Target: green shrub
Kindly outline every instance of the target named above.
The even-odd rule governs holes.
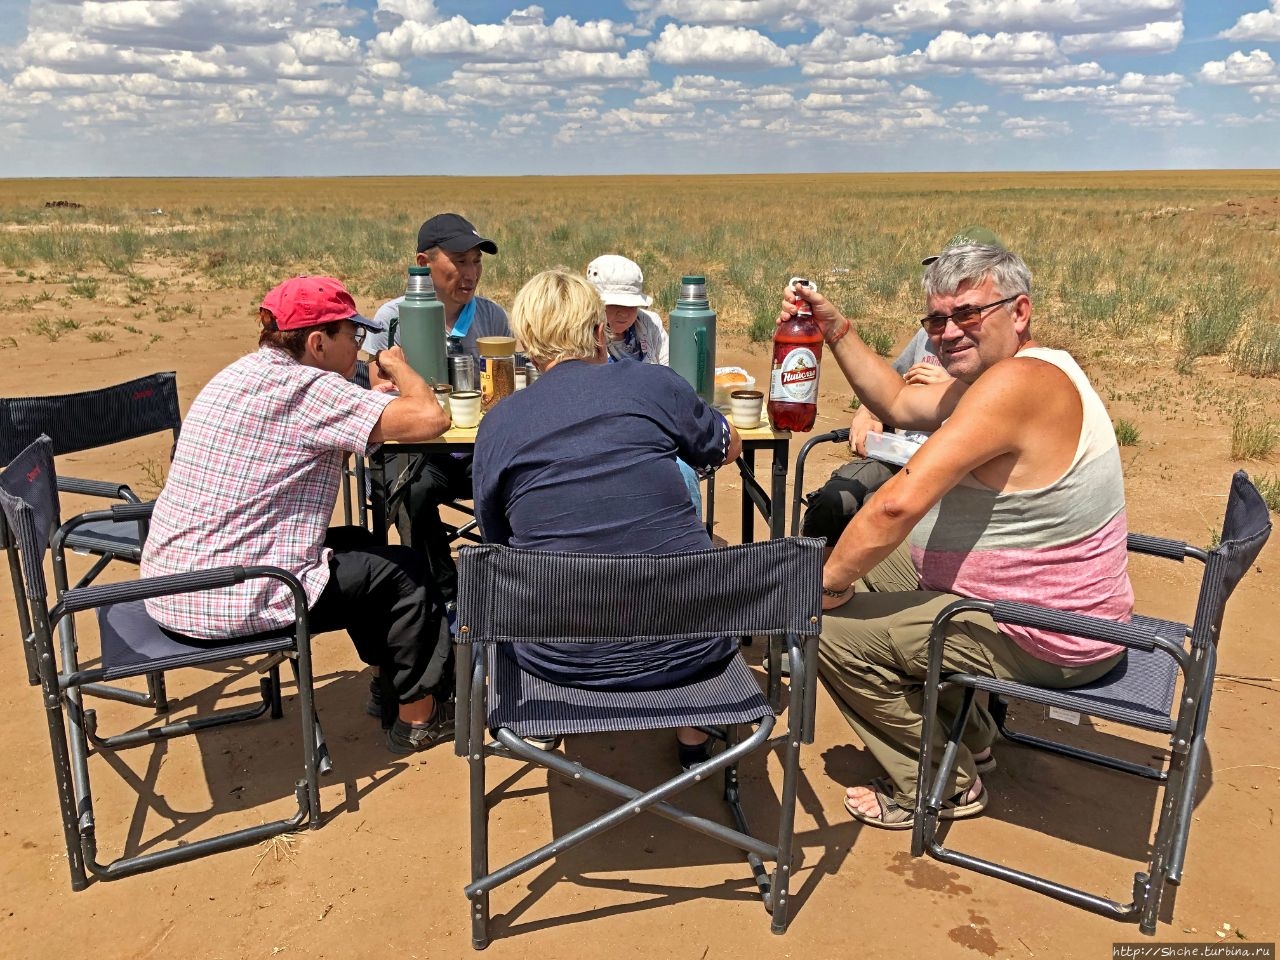
[[[1237,415],[1232,424],[1231,449],[1231,459],[1236,460],[1264,460],[1269,458],[1280,442],[1280,430],[1273,421],[1250,418],[1245,412]]]
[[[1140,433],[1137,427],[1125,419],[1120,419],[1114,422],[1114,427],[1117,443],[1121,446],[1133,446],[1137,444],[1140,438]]]

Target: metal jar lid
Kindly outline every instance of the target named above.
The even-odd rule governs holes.
[[[516,345],[516,338],[507,336],[478,337],[476,342],[479,353],[482,357],[514,357]]]

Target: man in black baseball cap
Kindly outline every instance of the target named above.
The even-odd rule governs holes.
[[[432,217],[423,223],[418,234],[418,252],[420,256],[437,247],[452,253],[464,253],[473,249],[477,249],[494,256],[499,252],[496,243],[479,235],[470,221],[455,213],[444,213]]]
[[[418,230],[416,264],[429,267],[436,297],[443,304],[449,355],[471,354],[479,368],[477,337],[512,336],[507,314],[500,305],[475,293],[483,271],[483,254],[496,255],[499,250],[495,242],[480,235],[471,222],[458,213],[440,213],[426,220]],[[421,473],[409,486],[396,520],[401,540],[425,554],[442,595],[450,605],[456,596],[457,574],[446,529],[439,518],[439,506],[454,500],[472,499],[471,455],[434,454],[425,456]],[[365,350],[371,354],[399,343],[399,310],[403,296],[385,303],[374,316],[386,332],[367,336]],[[371,379],[377,382],[377,364],[371,364]]]

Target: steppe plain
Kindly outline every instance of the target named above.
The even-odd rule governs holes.
[[[177,370],[184,409],[212,373],[255,346],[255,306],[269,286],[296,272],[337,274],[367,313],[400,290],[418,222],[435,211],[460,210],[499,243],[480,290],[505,305],[528,275],[556,263],[580,269],[597,253],[621,252],[641,262],[664,316],[683,272],[705,273],[720,320],[719,360],[764,376],[780,287],[793,272],[813,275],[886,353],[907,339],[919,312],[919,261],[964,224],[985,223],[1028,259],[1036,278],[1036,327],[1040,340],[1076,352],[1129,441],[1123,448],[1131,529],[1209,544],[1215,536],[1231,471],[1244,467],[1275,496],[1280,463],[1280,171],[1092,174],[446,179],[0,181],[1,396],[94,388],[155,370]],[[390,756],[362,709],[367,680],[342,635],[317,641],[318,700],[337,769],[321,791],[328,818],[319,832],[70,892],[38,690],[26,686],[12,603],[0,604],[0,849],[0,957],[462,957],[471,952],[463,886],[468,878],[466,767],[445,747],[408,761]],[[843,788],[876,772],[824,693],[799,803],[795,917],[787,937],[772,937],[744,865],[731,852],[642,817],[496,893],[494,956],[513,957],[1105,957],[1138,932],[1033,894],[908,854],[907,837],[856,827],[840,807]],[[1228,608],[1209,741],[1184,881],[1154,942],[1275,942],[1277,938],[1280,655],[1271,644],[1280,615],[1280,537],[1269,544]],[[105,852],[136,851],[278,816],[292,806],[295,703],[282,720],[94,759],[98,830]],[[988,816],[955,827],[954,841],[1123,898],[1142,860],[1156,793],[1127,777],[1076,767],[1004,743]],[[509,796],[494,816],[494,863],[601,808],[597,797],[513,764],[493,778]],[[159,438],[62,459],[64,473],[120,479],[149,495],[162,483],[168,446]],[[1197,571],[1151,560],[1132,569],[1141,608],[1154,614],[1189,619]],[[608,738],[580,737],[567,751],[641,780],[673,763],[665,736],[638,737],[627,760]],[[771,759],[743,771],[755,821],[765,822],[775,805],[779,771]],[[819,430],[846,423],[851,395],[835,367],[823,369]],[[735,542],[739,479],[727,471],[718,483],[718,535]],[[170,685],[179,715],[210,706],[209,675]],[[256,681],[235,671],[212,678],[225,697],[245,699]],[[810,488],[846,454],[830,447],[810,458]],[[102,704],[103,726],[144,724],[136,709]],[[1130,756],[1161,756],[1165,745],[1152,738]],[[1023,710],[1026,725],[1075,731]],[[712,787],[694,805],[718,810]]]

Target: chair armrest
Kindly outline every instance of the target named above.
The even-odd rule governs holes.
[[[146,520],[150,519],[155,507],[155,501],[147,501],[145,502],[128,503],[110,507],[111,518],[118,521],[125,521]]]
[[[1128,537],[1128,550],[1132,552],[1161,557],[1181,562],[1189,556],[1204,562],[1208,559],[1205,551],[1191,546],[1184,542],[1142,534],[1130,533]]]
[[[121,583],[97,585],[72,589],[65,592],[51,612],[51,620],[55,622],[65,615],[107,605],[162,596],[203,591],[227,587],[255,578],[270,578],[279,580],[291,587],[296,596],[306,597],[296,577],[281,568],[265,566],[225,566],[206,570],[146,578]]]
[[[131,489],[128,485],[104,481],[62,476],[58,476],[57,481],[57,487],[59,491],[127,501],[137,503],[140,499]]]
[[[991,606],[991,617],[998,622],[1050,630],[1075,636],[1103,641],[1131,648],[1152,651],[1158,647],[1166,648],[1171,645],[1153,630],[1133,623],[1115,621],[1092,616],[1056,610],[1034,605],[1009,601],[995,601]]]
[[[66,539],[78,527],[93,522],[124,521],[135,520],[141,522],[148,520],[154,507],[154,501],[143,503],[128,503],[116,505],[104,510],[88,511],[77,515],[64,522],[54,534],[50,541],[51,548],[56,554],[61,555]]]

